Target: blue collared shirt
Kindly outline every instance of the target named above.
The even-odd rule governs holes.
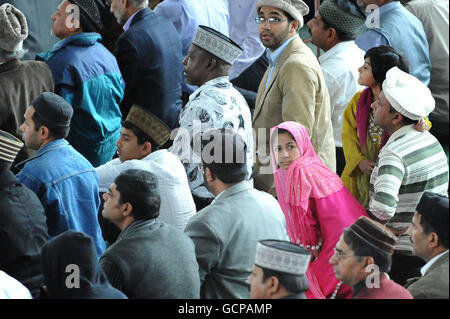
[[[124,23],[123,30],[126,31],[129,29],[133,19],[138,12],[142,10],[141,8],[140,10],[136,11],[132,16],[131,15],[125,24]]]
[[[380,33],[370,29],[368,31],[361,35],[356,38],[355,42],[362,50],[367,51],[373,47],[377,47],[383,45],[387,46],[389,45],[388,41],[385,36]],[[387,12],[396,8],[401,5],[399,1],[393,1],[378,8],[378,10],[374,10],[371,14],[367,15],[366,24],[372,23],[374,19],[375,14],[377,14],[381,17],[383,15]]]
[[[267,88],[270,82],[272,75],[273,71],[276,67],[279,60],[282,54],[286,48],[295,37],[299,35],[296,34],[284,42],[281,46],[274,51],[273,52],[269,49],[266,49],[266,53],[270,64],[270,67],[268,77],[266,83],[266,88]]]
[[[227,1],[223,0],[216,1],[206,0],[165,0],[157,5],[154,10],[155,14],[165,17],[171,21],[180,35],[183,47],[183,57],[187,56],[190,47],[197,31],[199,25],[205,25],[229,37],[229,25],[230,15],[228,9]],[[185,81],[183,73],[183,78],[182,89],[186,92],[191,93],[199,88],[196,86],[188,85]]]

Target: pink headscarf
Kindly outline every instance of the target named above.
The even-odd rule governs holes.
[[[289,121],[276,126],[271,129],[270,145],[274,175],[275,184],[279,203],[286,216],[287,228],[289,236],[292,242],[297,243],[299,239],[310,244],[312,240],[311,232],[306,226],[305,216],[308,212],[310,198],[320,199],[325,197],[340,190],[344,185],[340,178],[336,174],[323,164],[321,160],[316,154],[309,138],[307,130],[300,124],[295,122]],[[278,168],[272,146],[273,133],[277,128],[289,131],[295,139],[296,143],[301,155],[298,159],[291,163],[289,169]]]

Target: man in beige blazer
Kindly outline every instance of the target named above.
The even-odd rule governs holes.
[[[258,0],[256,7],[258,15],[257,22],[262,43],[268,50],[270,64],[259,86],[255,110],[253,117],[253,126],[256,138],[256,162],[254,168],[255,188],[274,193],[272,167],[269,148],[270,128],[285,121],[294,121],[300,123],[307,129],[316,152],[326,166],[335,171],[335,146],[333,136],[329,95],[321,68],[315,55],[303,42],[297,34],[297,30],[303,26],[303,16],[310,12],[308,7],[302,0]]]

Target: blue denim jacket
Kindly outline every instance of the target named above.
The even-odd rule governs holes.
[[[18,180],[36,193],[41,201],[46,213],[49,238],[53,237],[69,229],[83,232],[92,237],[95,243],[98,255],[102,254],[105,249],[105,244],[97,218],[97,214],[100,203],[98,177],[92,165],[64,139],[57,139],[47,144],[37,151],[36,155],[17,165],[21,170],[17,175]]]

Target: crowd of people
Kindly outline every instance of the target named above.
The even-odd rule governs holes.
[[[449,175],[448,145],[449,3],[445,0],[324,0],[314,13],[312,1],[292,0],[162,0],[83,0],[31,1],[11,0],[0,3],[0,298],[23,299],[260,299],[448,299]],[[302,40],[299,31],[307,29],[312,37]],[[319,48],[315,53],[308,42]]]

